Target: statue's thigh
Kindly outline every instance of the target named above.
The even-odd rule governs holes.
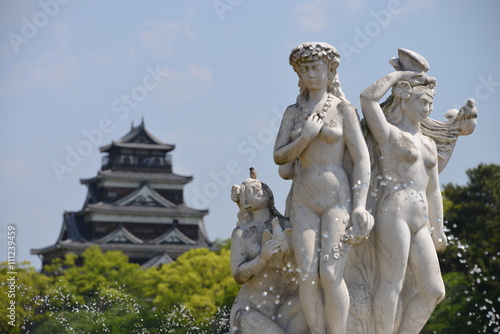
[[[248,334],[286,334],[284,330],[275,322],[267,316],[256,310],[251,308],[247,309],[242,309],[237,312],[236,317],[235,326],[238,328],[235,333]]]

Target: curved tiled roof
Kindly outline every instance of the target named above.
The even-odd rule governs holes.
[[[163,142],[151,133],[145,128],[144,121],[142,120],[141,124],[135,127],[132,126],[131,131],[121,138],[116,141],[114,141],[110,144],[101,147],[100,150],[101,152],[105,152],[114,147],[128,148],[149,149],[161,150],[166,152],[171,151],[175,149],[175,145],[171,144],[167,144]],[[135,140],[139,135],[144,135],[148,139],[149,143],[137,142]]]
[[[102,171],[99,171],[97,176],[90,178],[86,179],[82,179],[79,181],[83,184],[87,184],[96,181],[100,179],[113,180],[123,180],[138,181],[142,181],[146,180],[150,182],[167,182],[173,184],[185,184],[190,182],[194,178],[191,176],[184,176],[172,173],[141,172],[129,171],[121,171],[106,170]]]
[[[126,252],[126,251],[141,252],[154,252],[161,253],[159,252],[177,253],[181,254],[193,248],[205,248],[214,249],[213,245],[207,243],[201,238],[199,243],[195,245],[177,244],[174,243],[170,244],[155,244],[145,243],[141,244],[123,243],[102,243],[87,241],[73,241],[69,240],[65,241],[59,241],[54,245],[42,248],[35,249],[31,249],[31,254],[47,254],[62,249],[70,251],[83,251],[92,246],[98,245],[103,251],[120,250]]]
[[[87,212],[96,212],[124,214],[153,215],[165,215],[172,216],[170,215],[191,216],[197,216],[201,217],[208,214],[208,210],[203,210],[193,209],[181,204],[174,207],[169,208],[165,207],[149,206],[122,206],[100,202],[99,203],[86,205],[83,210]]]

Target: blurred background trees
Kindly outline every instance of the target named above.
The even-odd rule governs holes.
[[[445,220],[449,245],[445,252],[439,254],[442,272],[446,287],[446,298],[437,308],[423,333],[452,333],[456,334],[483,333],[500,333],[499,307],[500,289],[499,279],[500,274],[500,165],[482,164],[477,167],[466,172],[469,180],[465,186],[450,184],[445,185],[443,189],[444,209]]]
[[[9,318],[0,318],[0,332],[5,333],[220,333],[227,333],[230,307],[239,289],[231,275],[229,262],[230,254],[230,241],[219,241],[219,251],[213,252],[206,249],[194,249],[181,256],[173,263],[157,268],[142,269],[139,265],[128,262],[128,258],[120,252],[102,252],[97,246],[89,248],[83,255],[83,262],[81,266],[76,265],[76,256],[70,255],[45,267],[43,273],[38,273],[28,263],[18,264],[16,272],[16,326],[8,325]],[[446,226],[448,230],[449,245],[445,252],[439,254],[447,295],[444,301],[439,305],[422,333],[492,333],[500,331],[498,315],[500,293],[499,278],[500,258],[500,165],[481,165],[466,172],[469,180],[464,186],[448,184],[443,187]],[[0,296],[1,308],[9,306],[7,279],[11,276],[6,262],[0,265],[0,280],[3,290]]]

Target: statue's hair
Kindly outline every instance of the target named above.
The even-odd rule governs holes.
[[[299,76],[299,81],[298,85],[300,89],[300,92],[297,98],[297,102],[299,102],[306,98],[308,94],[308,90],[305,88],[300,79],[300,68],[301,62],[308,61],[323,60],[328,68],[328,92],[347,102],[347,100],[343,92],[339,81],[338,74],[336,70],[340,63],[340,56],[335,47],[327,43],[321,42],[307,42],[299,45],[292,49],[289,58],[289,62]]]
[[[267,184],[258,180],[252,179],[247,179],[240,185],[233,185],[231,192],[231,198],[238,206],[240,210],[237,215],[238,219],[237,227],[251,220],[253,208],[246,205],[246,200],[243,195],[247,186],[251,183],[260,183],[264,192],[266,192],[269,198],[268,208],[270,209],[270,212],[273,217],[283,217],[281,213],[277,210],[275,206],[274,197],[273,193]]]

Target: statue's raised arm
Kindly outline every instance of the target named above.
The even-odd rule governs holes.
[[[365,136],[371,149],[372,163],[372,174],[371,191],[375,200],[374,214],[375,220],[373,247],[377,265],[378,283],[373,286],[372,324],[374,333],[419,333],[444,295],[444,287],[436,251],[445,250],[447,243],[443,223],[443,207],[438,175],[448,162],[458,136],[472,133],[477,115],[472,99],[459,111],[448,113],[450,120],[444,123],[428,118],[433,108],[436,79],[427,75],[429,65],[423,56],[409,50],[399,48],[399,57],[390,61],[396,70],[379,79],[362,92],[360,96],[362,110],[367,127]],[[403,294],[403,288],[414,287],[413,294]],[[381,104],[380,99],[388,92],[392,94]],[[413,284],[407,284],[409,274]],[[403,301],[403,296],[410,296]]]

